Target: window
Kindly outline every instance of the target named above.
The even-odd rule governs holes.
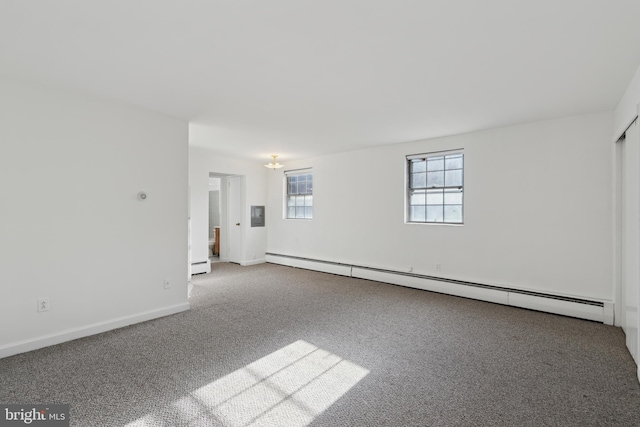
[[[408,173],[407,186],[407,214],[408,222],[421,223],[448,223],[459,224],[463,223],[463,164],[464,156],[460,150],[453,152],[447,152],[424,154],[407,156],[407,169]]]
[[[286,208],[286,218],[291,219],[312,219],[313,215],[313,176],[310,170],[285,172],[286,180],[287,193]]]

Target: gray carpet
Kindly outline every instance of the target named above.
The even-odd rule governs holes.
[[[211,274],[194,276],[191,311],[0,360],[0,403],[70,403],[72,426],[227,426],[232,425],[327,426],[640,426],[640,386],[620,329],[591,322],[356,279],[267,264],[247,267],[217,262]]]

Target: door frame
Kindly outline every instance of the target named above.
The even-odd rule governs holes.
[[[241,225],[240,240],[238,244],[240,248],[240,263],[244,263],[245,228],[246,222],[244,216],[246,200],[245,186],[246,178],[244,175],[232,174],[221,172],[209,171],[209,177],[221,178],[220,189],[220,211],[221,215],[220,222],[220,242],[221,240],[219,260],[222,262],[232,262],[229,258],[229,229],[230,225],[229,210],[229,178],[240,178],[241,183],[240,190],[240,204],[239,209],[242,217],[240,221]]]

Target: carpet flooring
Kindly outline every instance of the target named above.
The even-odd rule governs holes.
[[[190,311],[0,360],[0,403],[69,403],[72,426],[338,426],[640,426],[640,390],[635,365],[625,346],[622,330],[603,324],[368,281],[268,264],[246,267],[217,262],[211,274],[194,276]]]

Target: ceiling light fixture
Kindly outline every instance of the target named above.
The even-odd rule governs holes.
[[[277,169],[283,167],[284,165],[278,163],[276,159],[277,159],[278,156],[276,155],[272,155],[273,159],[273,162],[265,165],[264,166],[268,168]]]

